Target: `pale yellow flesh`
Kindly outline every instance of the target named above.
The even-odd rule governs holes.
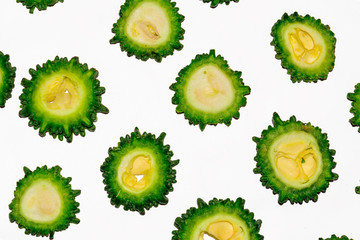
[[[132,192],[141,192],[147,189],[151,184],[154,178],[154,165],[152,155],[146,152],[142,151],[134,151],[124,156],[118,168],[118,172],[117,179],[120,185],[125,187],[127,189]]]
[[[294,187],[301,188],[308,186],[316,180],[321,171],[322,164],[320,151],[317,142],[311,134],[300,131],[295,131],[283,135],[274,141],[269,150],[269,156],[276,173],[280,178],[281,180]]]
[[[56,188],[50,181],[46,180],[38,180],[30,185],[30,186],[23,195],[20,201],[20,210],[23,216],[27,219],[35,222],[42,223],[49,223],[55,220],[60,214],[62,207],[62,203],[61,196]]]
[[[145,2],[138,5],[133,11],[128,18],[126,25],[126,31],[128,36],[134,41],[140,44],[151,46],[155,46],[160,45],[168,40],[170,33],[170,21],[168,17],[167,13],[158,3],[154,2]]]
[[[249,233],[247,230],[247,226],[245,222],[241,220],[236,216],[220,213],[206,218],[195,227],[196,229],[189,240],[207,240],[211,239],[218,240],[249,240]]]
[[[36,98],[35,103],[41,103],[41,109],[54,115],[60,116],[64,116],[72,114],[77,112],[78,108],[87,100],[83,97],[84,95],[84,90],[85,86],[81,85],[79,80],[76,76],[70,73],[64,73],[60,72],[54,74],[50,76],[44,81],[41,84],[34,94],[35,98]]]
[[[319,65],[325,57],[325,53],[324,49],[326,49],[324,39],[318,31],[314,29],[307,25],[298,23],[293,23],[286,27],[285,33],[285,39],[293,60],[301,66],[309,68],[315,67]]]
[[[235,97],[235,93],[233,88],[232,81],[220,68],[215,65],[209,64],[201,67],[192,74],[188,80],[188,83],[186,84],[185,93],[188,103],[195,108],[205,112],[212,113],[217,113],[227,109],[230,105],[231,106]]]

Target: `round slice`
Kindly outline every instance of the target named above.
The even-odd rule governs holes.
[[[246,100],[245,95],[250,94],[250,88],[245,86],[241,77],[241,72],[230,69],[226,61],[221,55],[215,56],[215,50],[210,50],[209,54],[198,55],[193,59],[191,63],[180,71],[175,83],[170,86],[171,90],[176,91],[172,99],[172,103],[177,105],[176,110],[178,114],[184,113],[186,119],[188,119],[190,124],[199,126],[201,130],[205,129],[206,125],[216,125],[219,123],[225,123],[228,127],[231,123],[232,118],[239,119],[240,115],[239,108],[246,105]]]
[[[157,139],[154,134],[146,133],[141,134],[136,127],[134,132],[124,138],[121,137],[117,147],[109,148],[109,156],[105,161],[101,167],[101,171],[104,178],[105,189],[107,192],[112,204],[116,207],[124,206],[124,210],[137,211],[142,215],[153,206],[156,207],[160,204],[164,205],[168,203],[168,199],[166,195],[173,190],[173,183],[176,183],[176,170],[172,169],[180,162],[177,160],[171,160],[173,154],[170,150],[170,146],[163,143],[166,134],[162,132]]]
[[[350,119],[350,122],[353,127],[360,127],[360,83],[358,83],[355,87],[355,89],[353,93],[348,93],[347,98],[352,102],[351,105],[350,111],[354,116],[354,117]],[[360,128],[358,130],[360,133]]]
[[[336,40],[333,33],[328,25],[323,25],[320,20],[318,20],[308,15],[303,17],[296,12],[289,16],[286,12],[274,25],[271,34],[274,40],[270,43],[275,47],[276,54],[276,58],[281,60],[282,67],[288,70],[287,72],[291,75],[291,81],[296,82],[304,81],[307,82],[316,82],[319,80],[325,80],[327,77],[329,72],[333,70],[335,59],[335,48]]]
[[[331,171],[337,165],[333,160],[336,151],[329,149],[329,142],[326,134],[322,133],[320,128],[312,126],[310,123],[305,124],[296,120],[295,116],[292,116],[289,121],[282,121],[277,113],[274,113],[273,118],[274,127],[269,126],[268,130],[263,130],[261,138],[254,137],[253,139],[257,144],[257,154],[255,158],[257,164],[254,172],[262,175],[260,179],[263,185],[267,188],[271,188],[274,194],[279,194],[279,204],[282,204],[289,200],[292,204],[313,201],[317,201],[319,192],[325,192],[330,182],[338,179],[338,175]]]
[[[29,234],[37,236],[46,236],[53,240],[55,232],[67,229],[71,223],[77,224],[81,221],[75,215],[80,212],[79,208],[79,203],[75,201],[75,197],[80,195],[80,190],[72,190],[70,184],[71,178],[65,178],[60,175],[61,169],[58,165],[48,170],[47,165],[32,171],[24,166],[25,177],[17,182],[17,187],[14,193],[14,198],[9,206],[11,211],[9,217],[11,222],[16,222],[20,229],[25,228],[25,234]]]
[[[175,7],[175,2],[171,2],[170,0],[128,0],[121,6],[120,13],[120,17],[113,27],[112,31],[115,35],[110,41],[111,44],[120,43],[120,47],[122,51],[126,51],[128,56],[133,56],[144,61],[145,61],[151,58],[159,62],[165,57],[173,54],[174,50],[181,50],[183,46],[179,41],[183,39],[184,29],[180,26],[184,19],[184,17],[178,13],[179,8]]]
[[[44,137],[47,132],[55,138],[58,137],[61,141],[65,137],[68,142],[72,142],[73,134],[78,135],[85,136],[85,130],[94,131],[95,127],[94,123],[97,119],[97,113],[102,113],[106,114],[110,111],[101,103],[101,96],[105,91],[98,79],[98,71],[94,69],[88,69],[87,64],[80,64],[77,57],[70,59],[56,57],[54,61],[48,61],[41,66],[37,65],[36,69],[30,69],[29,72],[32,76],[32,80],[23,79],[21,84],[24,86],[23,92],[20,97],[21,103],[19,115],[22,118],[29,118],[29,125],[39,130],[39,135]]]
[[[238,0],[201,0],[205,3],[211,3],[211,8],[215,8],[220,4],[226,3],[224,4],[229,5],[231,1],[232,2],[236,2],[236,3],[240,1]]]
[[[22,3],[23,6],[27,6],[25,7],[30,10],[30,13],[33,13],[36,7],[39,11],[46,10],[48,6],[49,7],[54,6],[56,3],[61,2],[61,3],[65,1],[63,0],[15,0],[19,3]]]
[[[4,55],[0,50],[0,108],[4,108],[5,107],[5,103],[11,96],[12,89],[14,88],[15,75],[16,68],[11,66],[11,64],[9,61],[9,55]]]
[[[207,204],[200,198],[197,200],[198,208],[193,207],[187,210],[186,213],[177,218],[176,219],[174,224],[177,230],[173,231],[173,235],[172,240],[199,240],[210,239],[205,237],[206,235],[211,237],[216,240],[261,240],[264,238],[259,232],[261,225],[261,220],[255,220],[253,213],[246,209],[244,209],[245,200],[238,198],[235,202],[229,199],[223,200],[219,200],[215,198]]]
[[[318,239],[321,240],[352,240],[354,239],[350,239],[346,236],[337,237],[336,235],[332,235],[331,237],[326,239],[320,238]]]

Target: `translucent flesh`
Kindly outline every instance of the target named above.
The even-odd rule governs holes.
[[[132,12],[129,16],[126,25],[126,31],[128,36],[134,41],[138,43],[150,46],[154,46],[159,45],[167,41],[167,40],[170,35],[170,23],[168,15],[166,11],[162,6],[155,2],[151,2],[147,1],[139,4]]]
[[[325,52],[322,50],[326,48],[325,43],[323,38],[319,32],[311,27],[303,24],[297,23],[293,23],[286,27],[284,33],[288,47],[292,57],[296,63],[304,67],[314,67],[320,65],[325,56]]]
[[[50,181],[46,180],[37,180],[36,182],[32,183],[23,195],[20,201],[20,210],[22,215],[27,219],[34,222],[43,223],[49,223],[55,220],[59,216],[61,212],[62,204],[61,196],[54,185]]]
[[[275,172],[280,175],[280,179],[284,180],[291,185],[298,187],[312,182],[313,178],[317,178],[322,165],[320,153],[315,139],[309,133],[297,131],[299,132],[290,132],[279,137],[271,147],[269,152],[271,152],[270,156],[273,163],[273,167],[275,167]]]
[[[234,96],[235,93],[232,84],[232,80],[220,69],[215,65],[206,65],[201,67],[192,74],[187,81],[185,92],[186,98],[189,104],[198,109],[205,112],[212,113],[217,113],[222,111],[226,109],[233,104]]]

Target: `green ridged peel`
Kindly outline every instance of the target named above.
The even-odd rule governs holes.
[[[60,175],[61,169],[58,165],[48,169],[46,165],[42,167],[38,167],[33,172],[24,166],[25,177],[17,182],[17,186],[14,192],[14,198],[10,204],[9,207],[11,211],[9,215],[10,222],[16,222],[20,229],[25,228],[25,234],[31,235],[54,238],[54,233],[60,231],[67,229],[71,223],[77,224],[81,221],[75,215],[80,212],[79,208],[79,204],[75,199],[76,196],[80,195],[80,190],[73,190],[70,185],[71,177],[65,178]],[[27,204],[21,204],[29,193],[29,189],[33,191],[34,187],[41,185],[41,184],[51,186],[55,189],[60,198],[59,213],[56,218],[51,220],[37,219],[32,219],[24,213],[31,210],[26,210]],[[38,201],[42,201],[40,198],[37,194]],[[43,209],[49,208],[46,204]]]
[[[36,7],[39,11],[46,10],[48,6],[49,7],[54,6],[56,3],[61,2],[61,3],[65,1],[63,0],[15,0],[19,3],[22,3],[23,6],[26,6],[27,9],[29,9],[30,13],[33,13]]]
[[[173,235],[172,240],[198,240],[206,234],[209,235],[214,234],[210,229],[212,224],[220,221],[232,224],[233,229],[241,228],[243,232],[239,231],[240,237],[234,239],[253,240],[261,240],[265,238],[259,233],[262,221],[253,219],[255,214],[244,208],[245,200],[238,198],[234,201],[227,199],[224,200],[215,198],[206,203],[200,197],[197,201],[198,208],[193,207],[189,208],[181,217],[177,217],[174,224],[177,229],[172,232]],[[236,232],[234,234],[230,239],[235,236]]]
[[[78,135],[85,136],[85,129],[91,131],[95,131],[95,127],[94,123],[97,119],[97,113],[102,113],[106,114],[110,111],[101,103],[101,95],[105,92],[105,88],[101,87],[98,78],[98,71],[92,68],[90,70],[87,65],[79,63],[79,59],[76,56],[71,59],[56,57],[54,61],[49,60],[41,66],[37,64],[36,69],[30,69],[29,72],[32,78],[29,80],[24,78],[20,84],[24,87],[20,99],[21,103],[19,115],[22,118],[29,118],[29,126],[39,130],[39,136],[45,136],[47,131],[54,138],[58,137],[60,141],[65,137],[68,142],[72,142],[73,134]]]
[[[134,56],[138,59],[145,61],[151,58],[160,63],[164,57],[173,54],[174,50],[180,50],[184,47],[180,42],[184,37],[185,30],[180,26],[185,17],[178,13],[179,9],[176,7],[176,3],[169,0],[126,0],[126,2],[122,5],[119,13],[120,17],[117,22],[113,25],[112,31],[115,35],[110,41],[111,44],[115,44],[119,43],[121,50],[127,52],[128,57]],[[163,25],[168,26],[168,28],[163,26]],[[137,15],[138,19],[134,16]],[[135,15],[131,15],[135,12]]]
[[[215,8],[220,4],[226,3],[224,4],[229,5],[231,1],[232,2],[238,3],[240,1],[238,0],[200,0],[203,1],[205,3],[210,3],[211,8]]]
[[[209,54],[201,54],[196,56],[189,65],[185,67],[180,71],[176,80],[169,88],[175,92],[171,102],[176,105],[176,112],[179,114],[184,113],[185,118],[188,119],[191,125],[199,125],[200,129],[204,130],[207,125],[216,125],[219,123],[223,123],[228,126],[231,124],[232,119],[239,119],[240,116],[239,109],[246,105],[246,95],[250,94],[250,87],[244,85],[240,71],[233,71],[229,66],[226,60],[221,56],[215,54],[215,50],[210,50]],[[202,79],[208,79],[205,81]]]
[[[337,236],[333,234],[330,238],[322,239],[324,238],[319,238],[319,240],[352,240],[354,239],[349,239],[348,237],[344,235],[340,237],[337,237]]]
[[[176,183],[176,170],[172,168],[179,164],[179,160],[171,160],[173,153],[170,149],[170,145],[164,145],[165,133],[161,133],[157,139],[153,134],[144,132],[142,135],[137,127],[133,132],[125,137],[121,137],[117,147],[110,148],[108,152],[109,156],[105,160],[101,167],[101,171],[104,178],[105,189],[110,199],[111,204],[118,208],[123,204],[124,210],[136,211],[143,215],[145,214],[145,210],[149,210],[152,207],[156,207],[159,205],[164,205],[168,203],[168,199],[166,195],[173,190],[173,184]],[[125,179],[129,171],[134,169],[135,160],[139,158],[150,159],[150,171],[142,174],[148,183],[142,188],[138,189],[134,189],[126,183]]]
[[[11,98],[12,89],[14,88],[14,84],[16,73],[16,68],[12,66],[10,62],[9,61],[9,55],[4,55],[0,50],[0,108],[4,108],[5,106],[6,101],[10,98]]]
[[[329,142],[327,138],[327,134],[321,132],[321,128],[312,126],[310,123],[305,124],[299,121],[293,116],[287,121],[282,121],[277,113],[273,113],[273,126],[269,126],[267,130],[262,131],[261,137],[252,137],[256,145],[257,155],[255,156],[256,166],[254,173],[261,175],[260,181],[264,187],[272,189],[273,193],[279,195],[278,203],[282,204],[289,200],[292,204],[312,201],[316,202],[318,198],[318,194],[327,190],[329,183],[338,179],[338,175],[332,172],[336,165],[332,158],[335,154],[335,150],[330,149]],[[288,180],[277,164],[280,164],[280,157],[284,161],[283,155],[292,153],[281,152],[281,148],[276,148],[276,144],[281,145],[280,139],[283,139],[283,146],[290,144],[287,148],[294,148],[294,145],[299,144],[303,141],[308,141],[306,147],[302,152],[308,152],[298,164],[302,167],[302,171],[306,171],[306,162],[317,159],[316,168],[308,178],[299,182]],[[289,156],[285,157],[292,160],[285,162],[292,165],[301,154],[301,152],[297,155]],[[305,157],[311,157],[310,159]]]

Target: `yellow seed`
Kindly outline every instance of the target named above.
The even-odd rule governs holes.
[[[305,54],[303,58],[305,63],[308,64],[312,64],[318,60],[320,56],[321,52],[321,50],[320,46],[316,46],[315,48],[309,51]]]
[[[64,78],[59,78],[53,81],[48,87],[45,92],[43,99],[49,109],[55,110],[70,109],[72,108],[78,103],[79,99],[79,95],[77,87],[75,83],[70,79],[66,77],[62,77]]]
[[[147,37],[154,40],[158,40],[160,37],[160,35],[156,27],[151,22],[147,21],[138,21],[137,24],[138,26]]]
[[[138,156],[133,159],[132,165],[130,169],[130,173],[134,175],[145,175],[151,168],[151,160],[149,157],[141,155],[142,156]]]
[[[305,156],[304,155],[302,162],[301,161],[301,166],[303,170],[303,172],[308,178],[312,177],[315,173],[317,168],[317,161],[315,159],[313,154],[309,154]]]
[[[234,229],[232,224],[228,222],[224,221],[219,221],[221,222],[217,222],[210,224],[207,231],[209,235],[213,236],[218,240],[226,240],[230,239],[231,235],[232,237],[234,233]]]
[[[300,173],[300,170],[294,159],[289,158],[282,156],[278,158],[277,157],[276,165],[281,174],[285,177],[290,180],[296,180],[298,177]]]
[[[291,45],[293,50],[293,54],[294,53],[297,58],[298,56],[298,58],[302,56],[305,51],[304,48],[298,40],[294,34],[290,34],[289,39]]]
[[[306,32],[302,30],[298,29],[297,30],[297,34],[302,44],[305,49],[309,50],[313,49],[315,45],[314,42],[314,41],[310,35]]]

